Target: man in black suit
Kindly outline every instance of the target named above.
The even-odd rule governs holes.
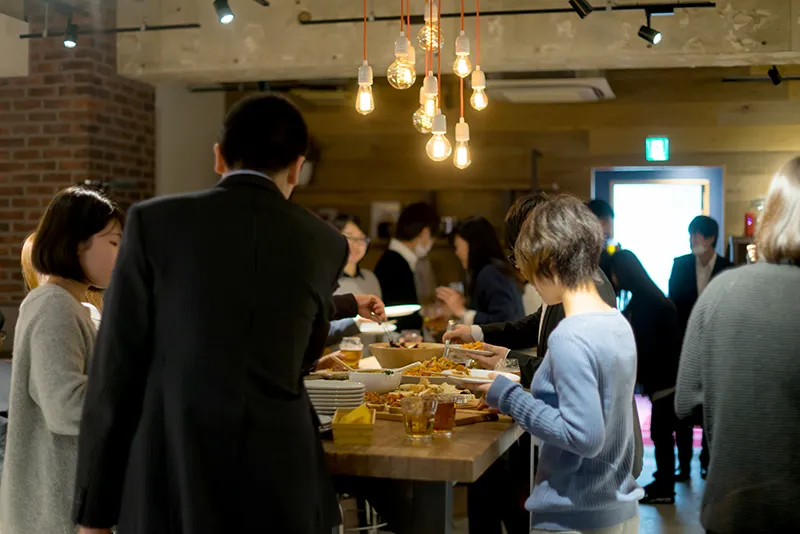
[[[701,215],[694,218],[688,228],[692,253],[675,258],[669,282],[669,297],[675,304],[677,311],[679,332],[682,340],[692,309],[699,296],[708,284],[716,275],[732,266],[730,262],[717,254],[715,249],[719,233],[719,225],[713,218]],[[679,473],[676,477],[677,482],[690,480],[693,436],[690,424],[680,425],[676,433],[679,462]],[[704,432],[700,458],[702,478],[706,478],[709,462],[709,449]],[[701,423],[701,408],[695,420]]]
[[[374,272],[380,283],[384,301],[387,305],[420,304],[417,283],[417,263],[427,256],[434,244],[439,221],[435,211],[427,203],[414,203],[405,208],[399,217],[394,238],[390,242],[388,250],[382,255],[375,268]],[[420,313],[397,319],[397,330],[420,330],[424,324]]]
[[[525,433],[506,455],[495,463],[469,490],[470,531],[492,534],[500,532],[500,519],[509,534],[530,532],[529,514],[521,504],[529,494],[530,458],[530,435]],[[522,385],[528,388],[547,350],[549,336],[565,315],[563,304],[541,307],[534,313],[517,321],[484,325],[460,325],[454,330],[445,334],[444,339],[462,343],[484,340],[486,349],[495,352],[495,356],[485,357],[476,354],[472,357],[491,369],[503,357],[517,359],[520,365]],[[514,263],[514,248],[524,223],[537,205],[548,200],[546,195],[540,193],[519,198],[507,213],[504,223],[504,240],[510,251],[508,259]],[[635,445],[633,476],[638,477],[642,470],[643,454],[643,442],[635,400],[633,406]],[[597,288],[602,298],[609,306],[616,307],[616,295],[612,286],[599,267],[596,272]],[[537,347],[537,356],[532,356],[519,350]],[[502,486],[516,494],[499,491]]]
[[[262,94],[241,101],[228,113],[219,145],[215,145],[216,171],[224,177],[215,188],[198,193],[151,200],[131,208],[97,340],[81,425],[74,519],[84,533],[106,533],[116,524],[124,534],[327,533],[339,522],[338,505],[318,435],[318,423],[303,384],[303,374],[321,354],[335,306],[341,314],[383,315],[382,306],[372,298],[331,298],[347,256],[347,243],[337,231],[288,199],[298,179],[309,140],[306,125],[298,110],[284,98]]]

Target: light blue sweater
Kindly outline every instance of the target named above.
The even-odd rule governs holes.
[[[534,492],[526,502],[526,508],[533,513],[532,528],[547,530],[577,530],[607,528],[624,522],[638,515],[638,500],[644,495],[631,473],[634,455],[632,401],[636,372],[636,351],[633,333],[628,323],[617,310],[566,317],[549,337],[549,349],[533,379],[530,393],[508,379],[498,376],[487,395],[487,403],[514,417],[525,430],[542,440],[539,465]]]

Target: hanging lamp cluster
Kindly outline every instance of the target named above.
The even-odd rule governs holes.
[[[432,135],[426,145],[426,154],[434,161],[443,161],[453,156],[453,148],[447,136],[447,120],[441,108],[441,54],[445,44],[441,27],[441,0],[425,0],[424,24],[417,34],[416,42],[425,57],[425,75],[419,91],[419,106],[412,115],[412,124],[419,133]],[[480,0],[476,0],[476,52],[474,70],[470,58],[470,41],[464,30],[464,0],[461,0],[460,31],[455,40],[455,57],[452,66],[453,72],[459,79],[460,116],[455,128],[456,147],[453,163],[459,170],[470,166],[471,156],[469,147],[470,133],[464,114],[464,80],[471,75],[471,85],[473,92],[470,102],[474,110],[481,111],[487,107],[488,99],[485,92],[486,78],[480,66]],[[400,32],[394,43],[395,60],[389,66],[386,73],[387,80],[392,87],[398,90],[405,90],[414,86],[417,78],[415,48],[411,43],[411,13],[410,0],[400,0]],[[358,72],[359,87],[356,102],[356,110],[365,116],[375,109],[372,94],[373,74],[367,60],[367,2],[364,0],[363,29],[363,63]]]

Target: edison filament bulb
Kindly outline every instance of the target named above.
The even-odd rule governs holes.
[[[424,134],[430,133],[432,125],[432,115],[426,114],[425,107],[425,100],[424,85],[420,90],[420,99],[419,97],[420,107],[412,114],[412,121],[416,130]]]
[[[464,169],[471,164],[471,155],[469,147],[469,127],[462,117],[457,125],[455,130],[456,144],[453,162],[454,166],[460,169]]]
[[[485,92],[486,83],[485,74],[480,68],[480,66],[477,66],[472,74],[471,83],[473,90],[470,100],[471,105],[475,110],[480,111],[484,109],[488,106],[488,97]]]
[[[466,78],[472,71],[472,66],[469,59],[470,51],[469,41],[464,32],[462,30],[455,43],[456,57],[453,66],[454,73],[461,78]]]
[[[355,108],[360,114],[365,115],[371,113],[374,109],[374,101],[372,91],[373,75],[371,67],[364,60],[364,64],[359,68],[358,75],[358,81],[359,87],[356,98]]]
[[[426,152],[429,158],[435,161],[443,161],[449,157],[452,153],[452,147],[449,141],[446,137],[446,117],[440,112],[434,117],[431,131],[433,135],[426,145]]]
[[[395,43],[395,55],[396,59],[391,63],[387,70],[387,79],[391,86],[399,90],[404,90],[413,86],[416,80],[416,72],[414,63],[411,58],[413,48],[409,48],[409,42],[405,35],[401,33]]]

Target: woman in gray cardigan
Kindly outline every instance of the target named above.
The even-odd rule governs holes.
[[[96,332],[89,309],[81,304],[89,287],[105,288],[111,277],[124,221],[124,214],[117,205],[96,191],[74,186],[59,193],[53,200],[40,221],[32,251],[33,266],[37,272],[47,276],[47,282],[30,292],[21,305],[15,336],[9,408],[9,420],[2,486],[0,490],[0,530],[5,534],[73,534],[76,530],[70,519],[74,489],[79,425],[82,411],[89,361],[93,348]]]

